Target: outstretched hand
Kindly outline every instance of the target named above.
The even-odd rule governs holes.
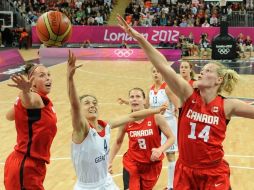
[[[124,104],[128,105],[130,103],[128,101],[122,98],[118,98],[117,101],[120,105]]]
[[[34,78],[33,75],[28,81],[23,75],[19,74],[14,74],[16,75],[12,75],[11,78],[11,80],[16,84],[6,84],[11,87],[15,87],[25,92],[30,92]]]
[[[158,112],[163,115],[168,108],[168,102],[166,102],[162,104],[159,108],[160,111]]]
[[[76,57],[73,52],[72,53],[69,49],[69,55],[67,65],[67,74],[69,78],[73,77],[73,76],[75,73],[76,69],[82,66],[81,64],[76,66]]]
[[[139,35],[141,35],[139,32],[134,29],[129,25],[127,23],[118,13],[117,17],[118,23],[121,28],[130,36],[136,39]]]

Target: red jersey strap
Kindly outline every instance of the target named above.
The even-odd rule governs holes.
[[[150,88],[150,90],[153,90],[155,95],[156,94],[157,94],[158,91],[162,89],[165,89],[167,85],[166,82],[163,82],[160,87],[156,92],[155,89],[155,85],[153,84]]]
[[[98,121],[98,125],[103,128],[102,131],[98,132],[97,133],[102,137],[106,136],[105,135],[105,128],[107,125],[107,123],[106,122],[101,120],[96,120]],[[89,125],[90,127],[95,129],[94,126],[89,123]]]
[[[150,90],[154,90],[155,87],[154,83],[150,88]]]
[[[36,91],[31,91],[39,95],[41,98],[45,106],[47,106],[49,104],[50,100],[47,96],[47,95],[44,94]]]
[[[192,79],[188,81],[191,86],[193,86],[193,84],[195,80]]]
[[[182,107],[184,107],[186,103],[187,102],[193,97],[197,96],[199,93],[199,89],[195,88],[194,89],[194,90],[192,94],[191,93],[191,97],[190,95],[183,104]]]
[[[185,104],[189,104],[187,102],[198,93],[200,93],[198,91],[200,90],[196,88],[194,88],[194,90],[192,94],[190,95],[192,96],[190,96],[184,101],[182,105],[179,109],[179,116],[178,121],[180,118],[180,117],[182,114],[183,108],[187,105]]]
[[[160,88],[161,89],[165,89],[167,85],[166,81],[165,83],[164,81]]]
[[[37,94],[41,97],[41,98],[43,102],[44,106],[50,105],[49,104],[50,102],[52,106],[53,105],[51,101],[47,96],[47,95],[42,94],[35,91],[32,91]],[[21,106],[23,109],[22,101],[21,103],[21,98],[19,97],[17,97],[18,102],[15,103],[17,106],[19,101]]]

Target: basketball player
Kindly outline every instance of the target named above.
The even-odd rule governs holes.
[[[179,115],[178,132],[178,136],[179,158],[176,164],[174,183],[174,190],[196,190],[200,189],[219,190],[226,190],[230,189],[230,182],[229,178],[230,172],[228,163],[223,159],[224,153],[222,143],[225,137],[227,125],[232,116],[244,117],[254,119],[254,107],[242,101],[235,99],[227,99],[220,95],[222,92],[231,93],[238,80],[238,76],[236,72],[227,68],[221,64],[216,62],[210,62],[203,67],[198,78],[197,85],[197,89],[193,89],[183,78],[178,76],[172,68],[168,67],[166,58],[159,52],[139,33],[127,24],[122,17],[118,16],[118,19],[121,26],[129,35],[138,41],[152,63],[161,73],[170,88],[180,99],[182,103],[181,111]]]
[[[37,65],[27,65],[25,71],[28,76],[28,80],[20,74],[14,75],[11,78],[14,84],[9,84],[9,86],[17,88],[21,90],[14,106],[6,115],[6,118],[11,121],[15,120],[15,124],[17,133],[17,143],[14,148],[14,150],[8,157],[5,163],[4,176],[4,184],[6,190],[28,190],[33,189],[40,190],[44,190],[43,183],[46,173],[46,166],[50,161],[50,147],[57,131],[56,124],[57,121],[52,102],[46,95],[50,93],[52,82],[50,74],[48,70],[45,66],[39,64]]]
[[[122,144],[126,132],[129,138],[129,147],[123,158],[123,164],[124,168],[123,172],[124,178],[124,189],[137,190],[152,190],[156,183],[160,174],[162,167],[162,160],[164,156],[163,152],[164,152],[174,143],[175,139],[169,127],[167,122],[163,116],[159,114],[149,116],[142,120],[134,122],[130,122],[126,125],[120,127],[116,140],[112,147],[110,154],[109,163],[109,171],[112,172],[112,163]],[[134,88],[129,91],[129,104],[133,113],[145,109],[145,94],[142,89],[138,88]],[[167,139],[165,143],[161,146],[161,132],[165,135]]]
[[[168,107],[164,114],[164,116],[167,121],[170,128],[173,133],[174,136],[177,137],[177,120],[178,110],[179,105],[178,101],[178,97],[170,90],[160,74],[155,67],[152,67],[152,76],[154,84],[151,87],[148,94],[148,104],[150,108],[157,108],[164,104],[164,102],[168,102]],[[174,188],[173,187],[173,182],[175,166],[175,154],[178,150],[177,142],[177,138],[176,139],[174,143],[170,148],[166,150],[166,155],[169,163],[168,164],[168,181],[167,188],[165,188],[165,190]],[[165,135],[162,132],[161,137],[161,144],[165,143],[167,139]]]
[[[191,63],[187,61],[182,61],[180,64],[180,75],[187,81],[188,81],[190,85],[195,87],[195,72],[193,71],[193,67]]]
[[[156,69],[157,68],[153,67],[151,68],[152,72],[152,76],[154,84],[151,86],[148,93],[148,97],[146,103],[146,107],[154,108],[158,108],[164,104],[166,101],[168,105],[166,112],[165,110],[164,116],[166,119],[172,132],[175,137],[177,136],[177,118],[176,118],[178,114],[178,99],[170,90],[167,85],[164,81],[161,75]],[[167,186],[165,190],[174,188],[173,187],[173,181],[175,165],[175,152],[178,151],[177,144],[177,140],[175,140],[174,144],[168,149],[166,151],[166,155],[169,163],[168,166],[168,182]],[[121,104],[127,104],[128,106],[129,102],[128,101],[123,99],[124,98],[119,98],[118,101]],[[165,143],[167,139],[165,135],[161,132],[161,144]],[[126,189],[127,189],[128,182],[124,182]],[[126,181],[126,177],[122,180]]]
[[[162,107],[158,109],[150,109],[139,112],[132,113],[112,122],[108,123],[98,119],[98,108],[97,99],[91,95],[84,95],[79,98],[78,97],[75,86],[73,77],[76,69],[80,67],[75,65],[76,59],[75,55],[69,51],[69,58],[67,66],[67,84],[69,97],[71,108],[73,130],[72,139],[72,159],[78,180],[75,185],[74,190],[115,190],[120,189],[114,184],[112,177],[108,173],[108,157],[109,149],[110,127],[117,127],[118,125],[122,125],[128,122],[134,121],[145,117],[145,116],[165,111],[166,107]]]

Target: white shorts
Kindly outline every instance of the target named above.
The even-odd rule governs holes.
[[[79,181],[77,181],[74,187],[74,190],[119,190],[119,189],[115,183],[114,182],[111,176],[112,175],[108,175],[107,179],[101,181],[97,183],[83,183]]]
[[[166,150],[165,152],[174,152],[178,151],[177,136],[177,118],[173,116],[169,118],[165,118],[167,121],[172,132],[175,137],[175,141],[173,145]],[[164,144],[166,141],[167,140],[166,136],[162,133],[161,134],[161,144]]]

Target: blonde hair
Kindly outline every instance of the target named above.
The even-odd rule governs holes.
[[[188,62],[190,66],[191,71],[190,74],[191,79],[195,79],[195,71],[193,69],[193,65],[189,62]]]
[[[222,64],[218,62],[210,62],[210,64],[214,64],[218,66],[217,71],[218,76],[222,77],[223,79],[223,81],[220,86],[218,90],[218,93],[221,93],[223,91],[229,94],[234,90],[235,86],[237,83],[239,79],[239,76],[235,70],[229,69]]]

